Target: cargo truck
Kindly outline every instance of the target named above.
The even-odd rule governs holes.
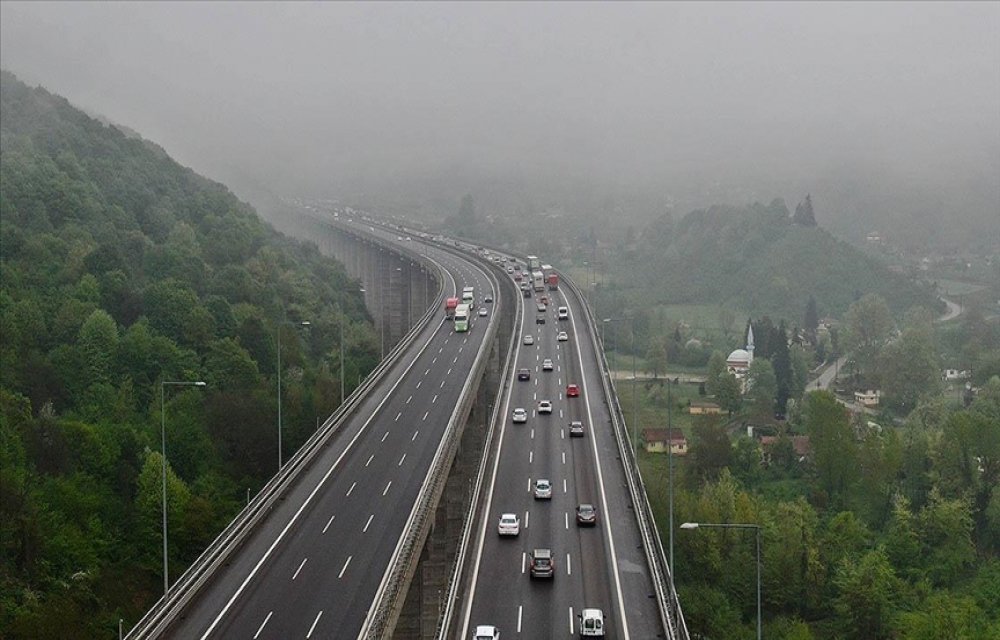
[[[548,285],[548,290],[557,290],[558,288],[559,277],[557,273],[553,272],[550,272],[547,277]]]
[[[456,297],[448,297],[445,302],[445,320],[453,320],[455,315],[456,309],[459,303],[459,299]]]
[[[532,274],[532,278],[533,288],[535,292],[539,292],[544,290],[545,286],[543,273],[540,271],[533,271]]]
[[[470,327],[470,307],[465,304],[459,304],[456,309],[454,321],[455,332],[467,332]]]

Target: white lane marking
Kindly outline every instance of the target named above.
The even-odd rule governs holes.
[[[419,389],[422,384],[422,380],[419,380],[415,388]]]
[[[534,382],[536,387],[538,386],[538,382],[539,382],[537,378],[536,378]]]
[[[368,519],[363,529],[363,533],[366,533],[373,519],[374,515],[375,514],[371,514]]]
[[[432,364],[435,364],[437,360],[437,359],[436,355],[432,360]]]
[[[567,493],[567,481],[564,477],[563,483],[564,493]]]
[[[372,461],[374,457],[374,454],[372,454],[367,461],[365,465],[365,467],[368,467]]]
[[[518,605],[517,627],[517,633],[521,633],[522,621],[522,605]]]
[[[438,394],[435,394],[432,399],[432,404],[435,403],[438,398]]]
[[[439,386],[439,388],[443,388],[444,384],[445,384],[445,380],[442,380]]]
[[[413,442],[419,433],[419,430],[416,430],[411,438],[411,442]]]
[[[457,363],[457,361],[458,357],[456,356],[453,360],[453,364]]]
[[[564,450],[562,453],[562,464],[565,465],[566,463],[566,454]]]
[[[394,418],[394,421],[398,421],[401,416],[401,412],[400,412],[396,414],[398,415]]]
[[[382,494],[383,497],[388,494],[387,493],[392,483],[393,482],[389,481],[384,490]]]
[[[533,451],[529,451],[529,463],[530,465],[533,461]]]
[[[531,492],[532,486],[532,481],[530,477],[528,479],[528,491]]]
[[[331,524],[334,520],[336,516],[332,515],[329,519],[322,531],[324,535]]]
[[[338,575],[338,579],[342,578],[347,568],[351,561],[352,557],[353,556],[349,556],[346,561]]]
[[[356,486],[357,483],[355,481],[351,486],[346,494],[346,496],[350,496]]]
[[[529,517],[530,513],[529,511],[525,511],[524,524],[524,529],[528,528]]]
[[[389,434],[388,430],[383,436],[381,440],[381,442],[384,442],[388,436]]]
[[[574,635],[574,618],[573,607],[569,607],[569,626],[570,636]]]
[[[446,373],[446,377],[450,377],[450,376],[452,372],[452,368],[449,368],[447,372]]]
[[[464,347],[465,346],[461,347],[460,347],[458,351],[460,354],[463,351]]]
[[[400,460],[397,466],[401,466],[406,457],[406,453],[404,453],[400,459]]]
[[[534,429],[532,428],[530,432],[530,438],[533,439],[534,439]]]
[[[320,610],[315,619],[308,632],[307,631],[306,639],[308,640],[311,636],[319,620],[324,611]]]
[[[564,519],[565,529],[567,530],[569,529],[568,522],[568,512],[564,512]]]
[[[522,567],[521,565],[523,575],[525,573],[526,563],[526,553],[522,551]]]
[[[254,640],[256,640],[273,614],[273,610],[269,612],[253,637]]]
[[[413,396],[411,394],[406,401],[406,404],[409,404],[411,401]]]
[[[307,561],[307,557],[302,560],[302,561],[297,569],[294,573],[292,577],[293,582],[296,579],[300,572],[303,567]]]
[[[565,430],[562,428],[560,429],[561,439],[565,439]]]
[[[567,575],[571,575],[571,557],[569,553],[566,554],[566,559]]]
[[[562,384],[561,377],[558,377],[557,380],[557,384],[558,386],[562,386]]]
[[[424,376],[425,376],[429,375],[430,371],[430,368],[429,368],[425,370]]]
[[[560,408],[559,413],[559,417],[562,419],[564,416],[563,410],[564,409]]]
[[[422,418],[422,421],[426,421],[427,418],[429,414],[429,410],[427,413],[426,411]]]
[[[438,353],[440,354],[443,350],[443,346],[440,348],[439,349]]]

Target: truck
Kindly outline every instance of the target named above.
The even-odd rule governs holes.
[[[579,633],[580,637],[604,637],[605,617],[602,610],[594,608],[584,608],[579,616],[580,620]]]
[[[456,309],[459,303],[459,299],[456,297],[448,297],[445,302],[445,320],[453,320],[454,318]]]
[[[473,291],[469,290],[470,291],[463,291],[462,298],[462,303],[467,305],[471,309],[475,309],[475,300]]]
[[[532,280],[534,291],[539,292],[544,290],[545,286],[543,273],[540,271],[533,271],[532,274]]]
[[[548,287],[549,290],[558,290],[559,275],[554,271],[549,273],[547,277]]]
[[[541,267],[541,262],[537,256],[527,256],[526,262],[529,271],[533,272],[539,270]]]
[[[465,304],[459,304],[456,309],[454,320],[455,332],[467,332],[470,327],[470,318],[471,314],[470,307]]]

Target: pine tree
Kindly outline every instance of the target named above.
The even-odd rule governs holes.
[[[811,227],[817,226],[811,200],[811,196],[807,194],[805,200],[797,205],[792,219],[794,223],[804,226]]]

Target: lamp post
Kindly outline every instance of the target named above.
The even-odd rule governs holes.
[[[674,537],[673,514],[673,496],[674,492],[673,481],[673,456],[672,452],[673,448],[672,425],[672,394],[671,392],[672,382],[668,375],[667,380],[668,406],[667,411],[668,441],[668,497],[669,551],[669,566],[671,583],[673,583],[674,567]]]
[[[168,559],[168,540],[166,479],[167,475],[167,457],[165,445],[165,387],[169,385],[174,386],[190,386],[203,387],[207,384],[203,381],[161,381],[161,445],[162,487],[162,516],[163,550],[163,568],[164,600],[167,596],[169,588]]]
[[[708,523],[686,522],[679,526],[685,530],[695,530],[703,527],[712,528],[735,529],[753,529],[756,533],[756,586],[757,608],[757,639],[761,640],[762,636],[761,615],[761,575],[760,542],[761,526],[756,524],[730,523]]]
[[[295,322],[287,321],[283,321],[279,323],[277,331],[277,390],[278,412],[278,467],[279,473],[283,466],[282,441],[282,403],[281,380],[282,367],[281,366],[281,328],[283,325],[300,326],[309,326],[312,324],[308,321]]]

